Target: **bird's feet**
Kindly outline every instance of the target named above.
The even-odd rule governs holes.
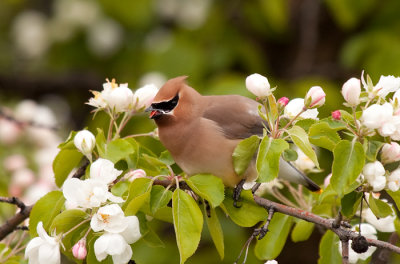
[[[240,209],[241,205],[238,205],[238,203],[240,200],[240,196],[243,189],[243,186],[245,182],[245,179],[242,179],[237,185],[234,190],[233,195],[233,206]]]

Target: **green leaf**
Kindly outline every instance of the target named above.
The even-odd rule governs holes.
[[[125,202],[122,207],[126,215],[135,215],[140,208],[149,200],[150,194],[152,187],[152,183],[153,183],[150,179],[144,178],[137,178],[131,183],[129,192],[127,200]]]
[[[351,142],[347,140],[343,140],[336,145],[333,152],[334,158],[332,168],[332,173],[331,184],[334,190],[338,193],[339,197],[342,197],[347,186],[352,185],[360,174],[363,168],[365,160],[365,154],[362,145],[358,142],[355,141]]]
[[[278,176],[280,156],[284,150],[289,148],[289,144],[285,140],[281,139],[275,139],[265,136],[262,140],[259,147],[259,151],[256,164],[259,175],[257,182],[268,182],[272,180]]]
[[[345,197],[343,197],[341,200],[341,211],[344,216],[350,219],[353,217],[357,210],[361,202],[362,197],[362,193],[361,192],[357,192],[353,191],[343,196]]]
[[[180,255],[180,263],[184,263],[189,257],[193,255],[197,248],[200,240],[203,223],[203,217],[201,211],[196,203],[193,198],[184,191],[180,189],[176,189],[173,194],[172,200],[173,216],[174,227],[176,236],[177,243]]]
[[[371,162],[375,161],[378,153],[381,148],[384,144],[383,142],[377,141],[366,141],[366,156],[367,160],[371,161]]]
[[[43,222],[43,226],[46,231],[49,231],[49,228],[54,218],[59,214],[61,210],[64,205],[65,199],[61,191],[52,191],[47,194],[37,201],[32,210],[30,214],[30,220],[29,218],[30,224],[29,233],[32,238],[38,235],[36,229],[37,225],[40,221]]]
[[[192,176],[185,181],[195,193],[209,202],[213,208],[221,204],[224,199],[224,186],[221,179],[213,175],[209,174],[199,174]]]
[[[256,225],[260,221],[264,221],[267,217],[267,211],[263,208],[255,203],[251,190],[246,190],[242,191],[240,203],[241,207],[237,208],[233,206],[233,193],[232,189],[226,189],[226,197],[221,207],[237,225],[245,227],[250,227]]]
[[[332,151],[336,144],[341,140],[338,134],[335,129],[331,128],[328,123],[324,122],[320,123],[317,123],[311,126],[309,132],[309,138],[311,143],[318,146],[329,150]]]
[[[143,241],[148,245],[153,248],[157,248],[160,247],[164,248],[165,246],[165,245],[154,230],[147,224],[147,228],[148,230],[143,236]]]
[[[175,162],[170,152],[166,150],[162,152],[159,158],[160,161],[169,166],[173,165]]]
[[[59,187],[61,187],[68,176],[75,167],[77,167],[81,160],[83,156],[82,152],[81,154],[77,149],[62,149],[57,155],[54,160],[52,165],[56,184]]]
[[[131,182],[129,189],[129,192],[128,197],[123,207],[129,203],[132,199],[147,192],[150,192],[152,187],[152,183],[153,183],[150,179],[146,178],[137,178]]]
[[[276,99],[273,94],[272,96],[272,94],[268,96],[268,103],[273,119],[276,120],[278,116],[278,108],[277,104]]]
[[[302,128],[306,131],[308,131],[311,126],[316,123],[316,120],[312,119],[308,119],[310,118],[306,119],[299,120],[296,122],[296,126],[298,126]]]
[[[309,222],[304,220],[301,220],[297,222],[291,234],[291,238],[293,242],[299,242],[308,240],[312,233],[314,229],[314,223]]]
[[[52,232],[52,230],[56,230],[57,234],[65,233],[89,218],[89,215],[83,211],[78,209],[70,209],[72,210],[67,210],[56,216],[52,222],[51,226],[49,230]],[[66,248],[70,248],[77,242],[72,240],[73,238],[80,239],[81,237],[79,234],[84,231],[84,234],[90,228],[90,224],[88,220],[86,223],[81,225],[73,231],[63,238],[63,243]]]
[[[294,161],[298,159],[298,154],[295,150],[288,148],[289,149],[285,149],[282,156],[285,161]]]
[[[392,192],[394,191],[386,190],[387,193],[391,196],[395,203],[398,209],[399,207],[400,209],[400,191]]]
[[[371,210],[378,219],[380,218],[384,218],[388,216],[393,214],[393,211],[391,207],[385,202],[379,199],[377,199],[373,198],[373,195],[370,195],[368,200],[369,206]]]
[[[118,161],[126,158],[131,154],[135,152],[135,150],[132,146],[127,140],[123,139],[117,139],[110,142],[106,145],[105,153],[103,158],[107,159],[113,162],[114,163],[118,162]]]
[[[342,259],[338,246],[339,240],[338,236],[334,233],[332,231],[328,230],[324,235],[321,240],[319,248],[319,255],[320,257],[317,264],[321,264],[332,263],[332,264],[339,263],[337,264],[342,263]]]
[[[224,241],[223,232],[215,210],[216,209],[210,208],[210,217],[206,216],[205,216],[208,229],[215,246],[220,256],[221,260],[224,258]]]
[[[97,132],[96,139],[96,146],[98,153],[100,157],[104,157],[105,156],[106,146],[107,141],[106,140],[103,130],[99,128],[97,128],[98,134]]]
[[[317,168],[319,168],[319,164],[318,161],[317,156],[310,143],[308,137],[307,133],[301,127],[297,126],[293,126],[292,128],[288,130],[288,133],[296,146],[307,156],[313,161]]]
[[[113,185],[111,189],[111,193],[116,196],[123,197],[127,196],[130,185],[130,182],[126,181],[120,181]]]
[[[292,223],[292,219],[290,216],[279,213],[275,213],[269,225],[268,229],[269,231],[263,239],[257,241],[255,248],[255,255],[260,259],[266,260],[270,260],[274,259],[279,255],[283,248],[286,242]]]
[[[254,155],[259,145],[260,141],[259,137],[255,135],[241,141],[236,147],[234,151],[232,156],[233,158],[234,169],[237,175],[241,176],[247,169],[250,163],[254,157]]]
[[[76,149],[75,145],[74,144],[74,138],[77,133],[76,131],[71,131],[66,141],[58,145],[58,148],[61,149],[68,149],[73,150],[71,149]]]
[[[153,214],[157,212],[160,208],[167,206],[172,197],[172,192],[168,190],[166,190],[163,186],[155,185],[154,185],[151,190],[150,199],[150,209]]]

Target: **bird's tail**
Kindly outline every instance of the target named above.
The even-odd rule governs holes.
[[[303,185],[308,189],[311,191],[315,192],[320,191],[320,187],[303,173],[299,170],[292,164],[290,162],[284,161],[282,158],[280,161],[280,169],[278,177],[285,180],[299,184]]]

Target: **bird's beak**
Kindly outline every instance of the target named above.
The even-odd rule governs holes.
[[[154,108],[153,106],[149,106],[149,107],[145,109],[145,112],[150,112],[149,118],[152,119],[153,119],[161,115],[162,113],[163,112],[159,110]]]

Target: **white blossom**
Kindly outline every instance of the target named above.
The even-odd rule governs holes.
[[[391,173],[388,177],[387,180],[387,186],[391,191],[395,192],[399,190],[400,186],[400,168],[398,168],[392,172]]]
[[[38,237],[33,238],[27,245],[25,252],[25,258],[29,258],[29,263],[36,264],[60,264],[60,246],[58,238],[50,237],[46,232],[43,227],[43,222],[38,222],[37,229]]]
[[[107,184],[101,181],[96,180],[92,179],[80,180],[76,178],[70,178],[65,181],[63,185],[63,194],[66,199],[71,206],[75,205],[76,206],[84,208],[88,208],[99,207],[103,203],[109,200],[116,203],[124,202],[122,198],[112,195],[108,190]]]
[[[341,92],[346,102],[351,106],[355,106],[359,104],[360,103],[360,99],[361,87],[360,80],[356,78],[351,78],[343,84],[343,86]]]
[[[383,218],[377,218],[369,207],[363,211],[363,217],[367,222],[375,227],[378,231],[383,232],[393,232],[395,231],[394,222],[397,216],[393,214]]]
[[[325,103],[325,99],[326,95],[322,88],[319,86],[314,86],[310,88],[305,97],[305,105],[309,108],[316,108],[320,107]]]
[[[120,24],[115,20],[108,18],[102,18],[95,23],[91,24],[88,29],[87,40],[88,45],[91,51],[96,55],[100,57],[106,57],[111,55],[115,53],[121,46],[124,37],[123,30]]]
[[[153,84],[148,84],[136,90],[134,94],[133,101],[136,110],[143,110],[151,105],[152,102],[154,98],[158,92],[158,87]]]
[[[286,106],[284,112],[285,116],[289,118],[293,118],[303,110],[304,106],[304,99],[302,98],[296,98],[294,99],[289,101],[289,102]],[[315,109],[309,109],[304,112],[300,115],[301,118],[308,119],[306,118],[314,119],[318,119],[318,111],[315,107]]]
[[[116,180],[119,175],[121,175],[122,171],[114,168],[114,164],[110,161],[106,159],[100,158],[91,164],[90,169],[90,179],[94,179],[106,183],[104,184],[109,184]]]
[[[400,160],[400,146],[399,144],[395,142],[391,142],[390,144],[386,143],[382,148],[381,153],[381,159],[382,163],[390,163],[395,162]]]
[[[120,86],[117,86],[113,79],[113,83],[109,83],[102,85],[106,88],[102,92],[102,97],[107,104],[107,105],[111,110],[116,112],[117,113],[126,112],[130,110],[134,106],[132,105],[133,99],[133,94],[132,89],[128,88],[127,84],[120,84]],[[106,84],[111,84],[109,85]]]
[[[100,208],[99,209],[96,214],[94,214],[91,220],[90,225],[93,231],[98,232],[103,230],[112,233],[119,233],[123,231],[128,227],[128,223],[125,219],[124,213],[119,205],[115,204],[110,204],[112,205],[107,205]]]
[[[268,96],[272,94],[269,82],[267,78],[257,73],[250,75],[246,78],[246,88],[252,93],[258,97],[264,97]]]
[[[387,76],[381,76],[380,79],[376,85],[374,86],[373,91],[380,97],[385,98],[389,93],[397,91],[400,87],[400,79],[399,77],[395,77],[391,75]]]
[[[95,146],[95,137],[90,131],[86,130],[82,130],[77,133],[74,138],[74,144],[79,151],[90,159],[91,161],[92,157],[92,152]]]
[[[381,128],[384,124],[392,121],[393,109],[392,105],[388,103],[386,103],[382,105],[377,104],[373,104],[363,111],[361,118],[362,124],[368,128],[372,129],[376,129]]]
[[[108,256],[106,255],[111,255],[114,264],[125,264],[131,259],[132,255],[132,250],[128,243],[127,243],[122,235],[118,234],[110,233],[106,232],[95,241],[94,246],[95,255],[97,260],[100,261],[104,260]]]
[[[293,163],[298,169],[304,172],[307,172],[312,170],[316,167],[314,162],[306,155],[305,156],[304,152],[299,149],[296,149],[296,150],[298,154],[298,158]]]
[[[265,264],[277,264],[279,263],[275,260],[269,260],[264,263]]]
[[[375,192],[383,190],[386,185],[385,169],[382,164],[378,161],[368,163],[364,166],[363,170],[363,174],[366,179],[371,186],[373,187],[373,191]]]
[[[89,102],[85,103],[87,104],[100,109],[105,108],[107,105],[106,101],[105,101],[101,92],[95,91],[91,91],[93,94],[95,96],[89,99]]]
[[[119,233],[124,237],[125,241],[129,244],[135,243],[136,241],[140,239],[141,236],[139,222],[138,218],[135,216],[128,216],[124,218],[124,220],[127,226],[124,230]]]

